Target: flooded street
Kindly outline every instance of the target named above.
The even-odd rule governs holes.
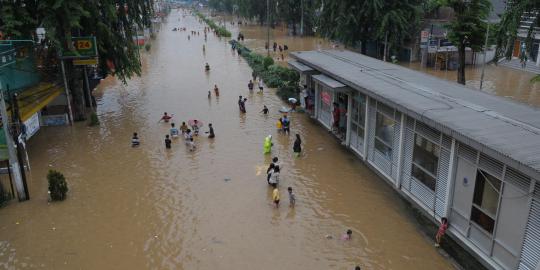
[[[88,127],[86,123],[78,123],[72,127],[43,128],[28,144],[32,170],[29,182],[31,201],[12,204],[0,210],[0,269],[353,269],[356,264],[366,269],[453,269],[452,264],[433,247],[433,240],[421,233],[409,210],[394,191],[324,130],[303,114],[291,114],[291,130],[302,135],[304,152],[300,158],[294,158],[292,151],[294,137],[277,133],[275,123],[280,116],[278,109],[283,105],[273,91],[265,89],[265,94],[249,93],[247,85],[252,73],[245,60],[232,51],[225,38],[220,39],[211,34],[205,44],[202,25],[194,17],[173,11],[143,60],[144,72],[140,78],[133,78],[126,86],[111,78],[104,80],[96,94],[100,127]],[[163,141],[171,125],[157,122],[165,111],[174,115],[173,120],[177,125],[192,118],[204,121],[204,132],[212,122],[217,136],[212,141],[202,134],[195,139],[197,149],[191,153],[181,139],[174,139],[172,149],[166,150]],[[266,170],[272,156],[263,154],[263,140],[270,133],[274,139],[273,156],[279,156],[282,169],[280,181],[281,207],[275,210],[271,202],[271,191],[266,182]],[[46,175],[50,168],[65,173],[70,189],[66,202],[48,203]],[[286,189],[293,186],[297,197],[297,206],[289,209]],[[239,114],[237,102],[239,95],[247,96],[247,114]],[[129,141],[133,132],[139,132],[141,146],[133,149]],[[353,232],[352,241],[341,241],[341,236],[349,227]],[[206,97],[215,84],[220,88],[220,96]],[[318,39],[305,39],[306,47],[317,45]],[[188,32],[171,32],[173,27],[187,27]],[[271,110],[267,117],[260,112],[264,104]],[[201,35],[187,38],[190,30],[200,31]],[[206,61],[212,67],[209,73],[203,72]],[[201,50],[206,43],[206,54]],[[288,45],[294,51],[297,45]]]

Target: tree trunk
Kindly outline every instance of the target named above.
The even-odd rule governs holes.
[[[68,76],[69,90],[70,88],[72,98],[73,120],[76,121],[82,121],[86,120],[84,96],[82,78],[80,69],[74,66],[70,62],[66,65],[68,71],[66,75]]]
[[[466,84],[465,71],[465,44],[461,43],[458,47],[458,53],[459,63],[457,78],[457,82],[464,85]]]

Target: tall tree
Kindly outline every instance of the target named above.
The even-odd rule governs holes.
[[[477,51],[481,49],[485,40],[485,34],[487,25],[485,21],[487,18],[491,9],[491,4],[489,0],[447,0],[445,5],[453,8],[455,15],[455,19],[448,25],[449,33],[449,39],[458,49],[458,61],[459,65],[457,73],[457,83],[464,84],[466,83],[465,72],[465,65],[466,47],[470,47],[473,51]]]

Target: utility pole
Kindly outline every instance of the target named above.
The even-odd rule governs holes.
[[[304,0],[301,0],[301,20],[300,31],[302,37],[304,34]]]
[[[61,63],[61,69],[64,83],[65,91],[67,102],[69,114],[69,122],[71,126],[73,122],[73,116],[71,104],[71,98],[70,96],[68,84],[65,71],[64,59],[60,59]]]
[[[488,42],[490,26],[489,20],[488,19],[487,26],[487,31],[485,40],[484,53],[483,58],[483,62],[481,76],[480,85],[479,90],[482,90],[484,77],[485,71],[486,59]]]
[[[267,55],[269,58],[270,54],[270,2],[271,1],[267,0]]]
[[[4,131],[6,140],[6,144],[8,151],[9,162],[9,166],[8,166],[14,181],[19,201],[29,200],[29,194],[27,186],[26,179],[22,176],[21,172],[21,168],[12,135],[11,136],[10,130],[9,119],[6,108],[5,101],[2,88],[0,83],[0,110],[2,121]]]
[[[84,79],[87,90],[87,94],[89,102],[89,106],[92,112],[93,110],[93,103],[91,91],[89,84],[89,80],[87,70],[86,65],[84,65],[83,68],[85,80]]]

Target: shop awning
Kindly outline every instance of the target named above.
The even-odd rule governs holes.
[[[41,83],[33,87],[27,89],[20,93],[18,97],[21,120],[24,121],[28,120],[34,114],[39,111],[47,105],[62,93],[63,88],[53,84],[47,83]]]
[[[299,62],[294,60],[291,60],[287,62],[290,67],[298,72],[302,73],[315,72],[315,70],[310,67]]]
[[[313,75],[312,78],[316,81],[329,88],[335,91],[340,92],[346,92],[350,89],[348,87],[340,82],[333,79],[325,75],[321,74],[317,75]]]

